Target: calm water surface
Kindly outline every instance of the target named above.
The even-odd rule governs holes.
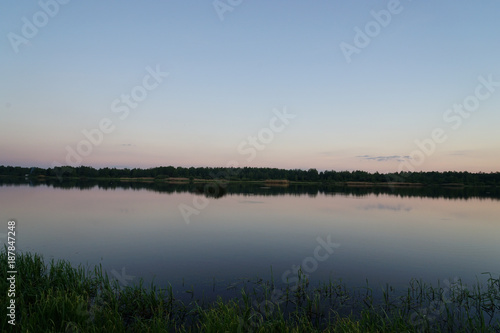
[[[341,279],[351,286],[365,285],[367,279],[371,285],[406,286],[412,277],[435,283],[456,277],[472,282],[484,272],[500,274],[498,256],[500,252],[500,202],[497,197],[461,195],[461,190],[449,190],[454,195],[403,195],[397,192],[373,193],[366,189],[343,191],[338,189],[330,191],[311,187],[294,189],[241,186],[231,189],[220,198],[206,197],[186,185],[176,187],[171,185],[161,191],[141,185],[139,189],[95,186],[60,188],[49,186],[0,186],[0,220],[6,233],[6,222],[13,218],[17,220],[17,245],[20,250],[41,253],[45,258],[66,259],[75,264],[101,264],[113,277],[113,272],[133,283],[142,279],[164,286],[170,283],[175,287],[195,285],[199,290],[213,285],[226,286],[242,278],[270,278],[271,272],[278,283],[284,277],[293,277],[292,271],[302,264],[312,282]],[[179,205],[193,206],[193,200],[208,202],[208,206],[192,216],[188,225],[180,212]],[[336,243],[330,255],[320,246],[318,238]]]

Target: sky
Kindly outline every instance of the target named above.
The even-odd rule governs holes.
[[[332,170],[363,170],[371,172],[422,171],[445,171],[500,172],[500,41],[498,37],[500,2],[491,0],[476,2],[451,0],[432,2],[404,0],[376,1],[281,1],[259,0],[85,1],[55,0],[25,1],[5,0],[0,5],[0,165],[50,167],[63,165],[125,168],[167,166],[243,166]]]

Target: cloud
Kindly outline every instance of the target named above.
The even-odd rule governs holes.
[[[373,160],[378,162],[395,161],[401,162],[406,160],[411,159],[409,155],[400,155],[380,156],[362,155],[358,155],[357,158],[368,160]]]
[[[130,143],[126,144],[119,144],[122,146],[132,146],[132,144],[128,144]]]
[[[455,150],[457,151],[452,151],[447,155],[460,156],[469,155],[470,151],[468,150]]]
[[[325,151],[323,152],[319,152],[320,155],[331,156],[338,155],[338,152],[334,151]]]

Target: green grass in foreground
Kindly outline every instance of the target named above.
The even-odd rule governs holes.
[[[16,260],[15,302],[16,308],[15,327],[8,323],[7,308],[11,298],[6,297],[10,284],[7,280],[7,254],[4,249],[0,254],[1,281],[3,318],[0,327],[2,332],[500,332],[500,280],[489,277],[486,287],[478,284],[469,290],[458,281],[448,285],[435,287],[412,280],[405,295],[394,296],[392,288],[388,287],[382,291],[382,302],[376,302],[370,287],[349,291],[344,285],[331,282],[314,288],[308,288],[309,282],[299,275],[300,283],[295,287],[276,291],[272,282],[262,284],[262,293],[243,289],[240,297],[225,301],[220,298],[215,302],[207,304],[194,300],[186,304],[175,298],[172,288],[158,289],[153,285],[147,288],[140,284],[132,287],[120,288],[117,281],[110,280],[100,265],[91,269],[81,266],[75,268],[65,261],[45,263],[41,255],[26,253],[18,254]]]

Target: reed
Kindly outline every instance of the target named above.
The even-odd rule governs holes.
[[[163,290],[152,283],[146,287],[142,281],[135,285],[121,288],[116,280],[111,280],[101,266],[89,267],[82,266],[74,267],[67,261],[44,261],[40,254],[22,253],[17,255],[16,298],[16,326],[8,324],[4,314],[0,327],[2,332],[473,332],[500,332],[500,280],[490,274],[485,285],[478,282],[469,288],[459,280],[447,285],[433,286],[418,280],[411,280],[407,290],[398,292],[389,285],[378,291],[369,286],[350,289],[340,281],[331,281],[313,286],[299,269],[297,285],[278,288],[272,277],[270,281],[257,280],[250,286],[242,285],[240,297],[225,300],[220,297],[214,301],[206,301],[195,298],[193,286],[189,291],[191,298],[183,302],[176,298],[172,285]],[[7,274],[7,255],[4,249],[0,254],[0,284],[2,292],[1,303],[3,310],[7,307],[9,300],[4,292],[8,289]]]

